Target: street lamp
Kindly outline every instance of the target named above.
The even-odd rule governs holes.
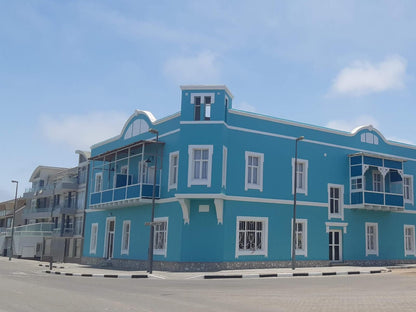
[[[9,261],[11,261],[11,257],[13,256],[13,240],[14,236],[15,220],[15,216],[17,200],[18,185],[18,181],[14,180],[10,181],[13,183],[16,183],[15,197],[14,204],[13,214],[12,225],[11,242],[10,252],[9,257]]]
[[[292,233],[292,270],[296,269],[295,268],[296,244],[296,205],[297,185],[297,150],[298,142],[304,139],[304,136],[301,136],[295,139],[295,153],[294,174],[294,187],[293,185],[294,193],[293,216]]]
[[[155,201],[155,194],[156,182],[157,170],[158,148],[159,133],[157,129],[150,128],[148,131],[149,133],[156,134],[156,145],[155,162],[154,177],[153,181],[152,200],[151,218],[150,225],[150,236],[149,240],[148,257],[148,270],[149,274],[152,274],[153,260],[153,251],[154,229],[154,223]]]

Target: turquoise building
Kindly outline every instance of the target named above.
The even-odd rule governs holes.
[[[416,147],[386,140],[380,132],[371,126],[361,127],[350,133],[232,109],[233,96],[226,86],[182,86],[181,111],[157,121],[150,112],[137,111],[129,118],[118,136],[92,146],[90,162],[83,262],[95,264],[110,261],[116,265],[140,269],[146,268],[150,235],[152,196],[155,195],[155,219],[153,249],[155,269],[176,271],[289,266],[292,254],[294,178],[296,172],[296,204],[295,250],[297,266],[328,265],[334,262],[365,265],[416,262],[415,239],[416,210],[414,204],[413,177],[416,173]],[[298,140],[297,169],[295,171],[295,151],[296,139],[304,137]]]

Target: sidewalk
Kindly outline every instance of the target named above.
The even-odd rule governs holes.
[[[52,270],[49,270],[49,263],[44,262],[38,263],[39,266],[44,268],[43,273],[71,276],[91,277],[112,278],[142,278],[165,279],[181,280],[188,279],[219,279],[242,278],[264,278],[303,277],[345,275],[374,274],[391,272],[391,268],[381,267],[336,266],[332,267],[320,267],[298,268],[294,270],[290,268],[262,269],[238,270],[227,270],[215,272],[175,272],[153,271],[153,274],[149,274],[145,271],[133,271],[119,270],[111,268],[103,268],[77,264],[72,263],[54,264]]]

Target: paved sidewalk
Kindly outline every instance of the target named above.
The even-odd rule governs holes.
[[[84,265],[70,263],[54,264],[52,270],[49,269],[49,263],[43,262],[38,263],[39,266],[44,268],[43,273],[71,276],[91,277],[112,278],[144,278],[181,280],[186,279],[219,279],[242,278],[271,278],[294,277],[323,276],[346,275],[373,274],[391,272],[390,268],[382,267],[369,267],[345,266],[297,268],[293,270],[290,268],[264,269],[236,270],[227,270],[215,272],[175,272],[153,271],[153,274],[149,274],[145,271],[130,271],[114,269],[110,267],[95,267]]]

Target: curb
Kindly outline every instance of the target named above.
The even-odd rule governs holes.
[[[244,278],[269,278],[292,277],[304,277],[329,276],[352,275],[359,275],[385,273],[391,272],[391,270],[372,270],[368,271],[357,271],[325,272],[309,272],[287,273],[279,273],[257,274],[240,274],[230,275],[232,274],[226,275],[204,275],[204,279],[221,279]]]
[[[68,276],[89,277],[113,278],[128,278],[135,279],[144,278],[148,278],[148,274],[134,274],[130,275],[116,274],[99,274],[79,273],[68,273],[57,271],[46,270],[44,273],[59,275]]]

